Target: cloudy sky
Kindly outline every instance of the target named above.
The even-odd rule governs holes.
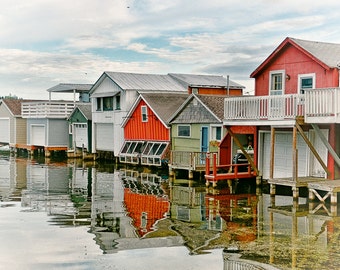
[[[253,92],[253,80],[249,78],[250,74],[287,36],[311,40],[340,43],[340,0],[311,1],[307,0],[211,0],[74,0],[2,0],[0,15],[0,96],[12,94],[23,98],[48,98],[47,89],[59,83],[94,83],[104,71],[114,71],[163,74],[172,73],[183,73],[229,75],[230,79],[245,86],[247,92]]]

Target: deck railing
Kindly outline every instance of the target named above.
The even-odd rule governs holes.
[[[73,110],[75,106],[76,103],[72,102],[65,102],[47,101],[45,102],[26,102],[22,103],[21,111],[22,113],[22,117],[25,118],[67,118]]]
[[[169,164],[172,168],[177,169],[184,169],[196,171],[204,171],[205,167],[207,152],[201,152],[179,151],[171,151],[170,163]],[[210,156],[212,160],[212,155],[210,155]]]
[[[321,88],[319,89],[310,89],[305,91],[306,100],[305,113],[305,122],[310,123],[340,123],[340,88]]]
[[[304,116],[304,106],[305,100],[304,95],[300,94],[290,94],[288,95],[258,96],[253,96],[231,97],[226,98],[224,104],[224,120],[271,120],[294,119],[298,116]]]

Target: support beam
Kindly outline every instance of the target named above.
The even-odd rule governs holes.
[[[297,140],[297,129],[294,125],[293,130],[293,137],[292,148],[293,146],[292,152],[293,156],[292,157],[293,165],[292,163],[293,173],[293,177],[292,177],[294,182],[297,182],[298,180],[298,157]]]
[[[275,144],[275,128],[273,127],[271,127],[271,141],[270,158],[270,179],[273,179],[274,177],[274,154],[275,150],[274,152]]]
[[[314,147],[307,137],[304,133],[304,132],[301,126],[297,123],[295,125],[299,132],[302,137],[314,155],[315,157],[323,168],[327,174],[328,177],[330,174],[330,173],[327,167],[323,161]]]
[[[328,141],[323,134],[319,128],[316,124],[311,124],[316,133],[320,138],[324,145],[325,145],[329,152],[332,156],[334,160],[340,168],[340,159],[336,152],[335,151],[329,143]]]
[[[232,137],[235,142],[247,159],[253,169],[256,173],[256,175],[259,175],[259,171],[255,164],[253,160],[250,156],[246,151],[243,146],[239,140],[231,130],[230,128],[227,128],[227,131],[231,137]]]

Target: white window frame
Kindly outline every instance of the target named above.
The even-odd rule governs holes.
[[[298,77],[298,85],[297,90],[298,88],[298,94],[303,94],[302,92],[302,88],[301,86],[303,85],[301,83],[303,78],[304,79],[312,78],[313,82],[312,83],[312,87],[311,89],[315,88],[316,82],[316,74],[314,73],[309,73],[307,74],[299,74]]]
[[[148,107],[144,105],[142,106],[141,107],[141,118],[142,122],[148,122]]]
[[[210,129],[210,137],[212,141],[218,141],[220,142],[223,138],[223,125],[212,125]],[[216,130],[217,128],[221,128],[221,138],[219,139],[216,138],[216,133],[217,135]]]
[[[278,95],[284,95],[285,93],[285,70],[274,70],[269,72],[269,95],[276,95],[273,93],[278,93],[280,90],[282,93]],[[282,78],[282,86],[281,90],[276,89],[272,89],[272,86],[273,80],[272,80],[274,75],[276,75],[277,74],[281,74]]]
[[[178,125],[177,128],[177,136],[183,138],[190,138],[191,136],[191,125]],[[179,135],[179,128],[181,127],[189,127],[189,135],[187,136]]]

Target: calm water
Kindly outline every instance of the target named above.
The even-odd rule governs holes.
[[[277,195],[274,199],[251,183],[241,181],[230,189],[226,186],[215,189],[206,189],[203,182],[198,180],[192,181],[177,179],[170,181],[165,172],[149,171],[144,168],[116,168],[110,164],[63,162],[17,158],[0,154],[0,269],[179,269],[229,269],[234,262],[252,263],[270,269],[340,269],[340,211],[330,212],[328,205],[309,205],[306,198],[300,198],[298,202],[294,202],[291,196]],[[230,253],[237,248],[238,253]]]

